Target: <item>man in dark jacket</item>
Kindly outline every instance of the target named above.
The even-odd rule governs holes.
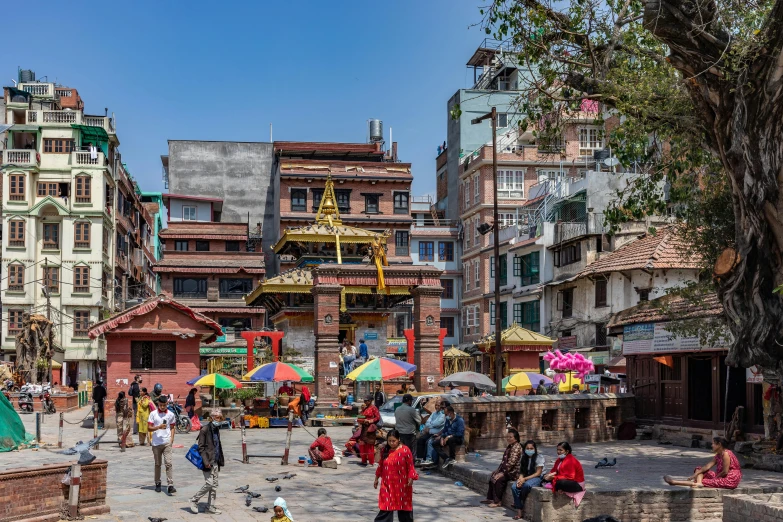
[[[135,420],[137,412],[138,405],[138,401],[140,396],[140,384],[142,381],[140,375],[135,375],[133,381],[130,386],[128,393],[129,398],[132,402],[132,407],[134,416],[131,422],[133,426],[133,432],[135,435],[138,431],[138,426]]]
[[[104,419],[104,401],[107,395],[106,390],[101,381],[97,381],[93,389],[92,397],[94,404],[94,422],[98,422],[98,429],[103,429]]]
[[[198,441],[198,450],[203,462],[203,471],[205,483],[195,495],[190,499],[191,505],[190,509],[195,514],[199,513],[198,500],[207,494],[208,502],[205,513],[216,515],[222,514],[214,505],[218,483],[219,470],[224,464],[224,458],[220,435],[219,425],[224,419],[222,411],[218,407],[211,412],[211,422],[204,424],[199,432]]]

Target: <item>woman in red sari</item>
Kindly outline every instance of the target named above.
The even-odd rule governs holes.
[[[357,420],[361,430],[357,430],[345,445],[346,449],[346,455],[353,454],[361,458],[361,465],[366,466],[367,464],[374,465],[375,459],[375,449],[377,425],[381,418],[379,410],[374,404],[374,398],[371,394],[364,398],[364,405],[360,416]]]
[[[688,486],[694,488],[702,487],[728,489],[735,489],[739,486],[742,476],[740,464],[736,456],[728,447],[730,443],[724,437],[714,437],[712,444],[712,450],[715,456],[707,465],[695,469],[693,474],[685,480],[676,480],[667,475],[663,479],[670,485]],[[710,470],[715,465],[715,471]]]
[[[399,522],[413,522],[412,501],[412,487],[413,481],[418,479],[418,475],[415,470],[413,456],[410,450],[404,445],[400,443],[400,435],[396,429],[391,429],[387,436],[388,456],[378,464],[374,486],[376,490],[381,482],[379,496],[379,512],[374,522],[393,522],[394,512],[397,511]]]
[[[553,467],[548,474],[544,475],[544,481],[551,482],[553,492],[575,493],[580,493],[584,491],[584,473],[581,463],[573,456],[571,447],[568,442],[561,442],[557,447],[557,453],[558,457]]]

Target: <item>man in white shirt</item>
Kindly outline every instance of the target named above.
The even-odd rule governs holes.
[[[158,400],[157,409],[150,413],[148,421],[148,429],[151,434],[151,444],[154,457],[155,467],[154,473],[155,483],[155,492],[161,492],[161,464],[165,463],[167,482],[168,487],[167,491],[169,495],[176,493],[176,489],[173,484],[172,455],[172,448],[176,424],[176,418],[174,414],[167,409],[167,396],[161,395]]]

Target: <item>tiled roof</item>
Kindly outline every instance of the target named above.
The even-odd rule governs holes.
[[[209,267],[232,268],[264,268],[264,257],[260,255],[256,258],[224,259],[213,259],[195,258],[180,258],[176,257],[170,258],[165,257],[157,262],[155,266],[164,267]]]
[[[695,256],[688,256],[685,243],[677,234],[675,227],[667,227],[659,230],[654,234],[645,233],[640,238],[625,245],[610,254],[587,266],[578,276],[583,277],[601,273],[631,270],[692,269],[700,268],[700,259]]]
[[[169,222],[168,227],[160,231],[160,237],[180,237],[185,235],[202,236],[220,236],[215,239],[230,239],[223,236],[241,236],[241,239],[247,239],[247,224],[233,224],[210,222]]]
[[[676,294],[671,294],[650,301],[644,302],[615,314],[611,319],[608,325],[609,328],[630,324],[660,322],[700,318],[717,317],[724,311],[716,293],[709,293],[696,297],[689,298]]]

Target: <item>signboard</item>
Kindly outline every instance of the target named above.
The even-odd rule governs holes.
[[[363,338],[366,340],[378,340],[378,332],[374,330],[366,330],[364,333]]]
[[[200,347],[200,355],[204,356],[227,355],[247,355],[247,347]]]
[[[577,341],[577,337],[572,335],[573,336],[562,337],[558,338],[557,348],[561,350],[568,350],[576,348]]]
[[[669,332],[666,328],[666,323],[641,323],[643,324],[625,325],[623,331],[623,355],[667,353],[678,352],[711,351],[723,349],[728,340],[725,340],[715,347],[702,347],[699,337],[682,336]]]
[[[759,384],[763,383],[763,375],[761,371],[756,365],[746,368],[746,383],[755,384]]]

